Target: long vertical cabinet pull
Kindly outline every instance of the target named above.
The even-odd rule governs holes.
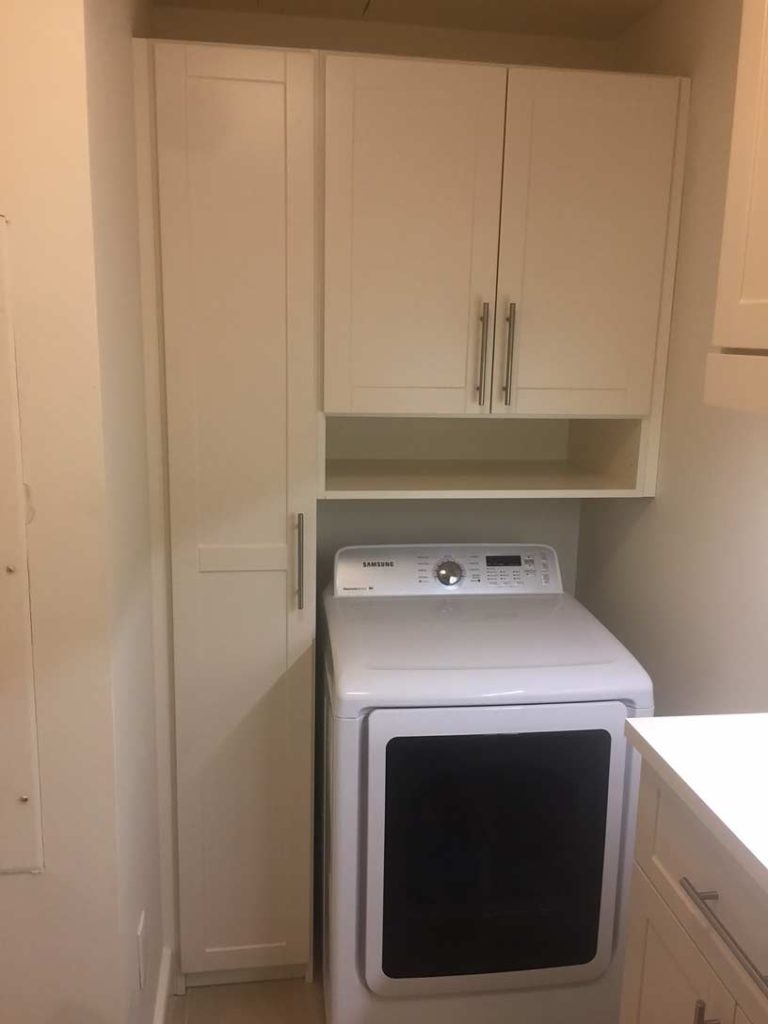
[[[478,404],[484,407],[486,398],[486,384],[489,325],[490,317],[490,305],[487,301],[482,304],[482,312],[480,317],[481,329],[479,379],[476,389],[478,393]]]
[[[706,1019],[706,1003],[702,1000],[697,1000],[695,1005],[694,1012],[693,1024],[721,1024],[720,1019]]]
[[[304,513],[298,513],[297,518],[297,607],[300,611],[304,609],[304,549],[305,545],[304,522]]]
[[[502,389],[504,394],[504,405],[508,407],[511,406],[512,394],[512,374],[516,316],[516,303],[510,302],[508,310],[508,314],[506,318],[506,322],[508,326],[507,335],[507,342],[504,384]]]

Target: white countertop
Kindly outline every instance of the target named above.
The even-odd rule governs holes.
[[[768,714],[664,717],[627,720],[626,733],[629,741],[656,772],[684,801],[721,842],[726,846],[763,889],[768,893]]]

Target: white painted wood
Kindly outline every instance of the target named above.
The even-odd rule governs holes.
[[[637,485],[640,494],[645,497],[652,497],[656,495],[658,477],[667,367],[679,238],[691,87],[690,80],[682,79],[680,83],[680,94],[673,177],[670,198],[670,214],[666,245],[664,278],[660,305],[659,328],[653,377],[650,413],[642,422],[640,441],[638,454]]]
[[[156,55],[159,176],[169,445],[176,707],[182,970],[192,972],[284,967],[308,962],[310,909],[315,441],[314,57],[181,44],[157,44]],[[305,608],[297,610],[297,513],[305,515]]]
[[[41,871],[43,864],[32,637],[31,629],[29,579],[27,563],[27,503],[23,473],[15,351],[11,317],[10,271],[8,253],[8,224],[0,213],[0,482],[0,669],[0,873]]]
[[[152,1024],[168,1024],[169,1018],[170,1002],[172,995],[172,967],[174,955],[171,946],[165,945],[162,950],[155,996]]]
[[[168,958],[168,996],[178,994],[179,964],[176,810],[174,735],[172,623],[167,469],[168,465],[161,294],[159,213],[158,208],[153,43],[146,39],[133,39],[134,85],[142,321],[151,550],[152,597],[158,789],[163,944],[164,949],[159,978],[156,1017],[162,1012],[161,984]]]
[[[567,461],[482,461],[410,460],[340,460],[327,463],[326,488],[325,496],[331,498],[353,497],[357,498],[414,497],[615,497],[632,495],[631,487],[622,485],[620,480],[582,469]]]
[[[374,57],[330,56],[326,60],[325,412],[392,413],[480,413],[489,409],[490,391],[482,409],[476,389],[479,375],[482,303],[490,303],[488,369],[491,365],[504,121],[505,70],[499,67]]]
[[[699,891],[718,892],[718,898],[707,904],[760,974],[768,973],[768,864],[764,816],[753,808],[763,806],[763,782],[768,764],[765,743],[768,715],[699,716],[653,719],[654,729],[627,727],[630,742],[641,748],[644,760],[639,805],[635,856],[638,864],[731,993],[754,1023],[768,1023],[768,997],[733,949],[717,931],[680,881],[685,877]]]
[[[706,1020],[719,1020],[721,1024],[732,1024],[735,1012],[734,1000],[640,869],[636,867],[633,878],[631,914],[622,999],[620,1024],[692,1024],[697,1000],[706,1002]]]
[[[768,350],[768,3],[764,0],[744,0],[732,138],[713,341],[716,347]]]
[[[595,420],[538,419],[475,417],[343,417],[326,418],[326,496],[346,497],[350,491],[357,497],[404,497],[507,496],[530,497],[553,496],[638,496],[638,460],[644,424],[632,419]]]
[[[493,408],[495,415],[649,415],[657,355],[665,357],[679,202],[681,80],[671,78],[564,71],[510,69],[500,255]],[[516,307],[511,406],[504,405],[507,326],[503,319],[512,302]]]
[[[757,987],[681,886],[680,879],[687,878],[700,891],[716,891],[720,897],[711,906],[719,918],[736,938],[751,960],[763,970],[768,961],[768,897],[738,865],[718,841],[673,792],[663,785],[658,785],[652,834],[638,843],[637,861],[662,897],[735,998],[763,1021],[768,1020],[768,999]]]

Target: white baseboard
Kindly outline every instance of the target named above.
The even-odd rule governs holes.
[[[298,965],[280,965],[268,967],[236,969],[202,972],[184,975],[186,987],[208,986],[306,978],[307,974],[307,964]]]
[[[166,1024],[170,998],[172,994],[171,987],[171,980],[172,952],[171,947],[165,946],[162,952],[156,994],[153,1019],[153,1024]]]

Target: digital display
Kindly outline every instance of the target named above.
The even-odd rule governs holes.
[[[488,568],[503,567],[520,567],[522,564],[522,557],[519,555],[494,555],[486,557],[486,565]]]

